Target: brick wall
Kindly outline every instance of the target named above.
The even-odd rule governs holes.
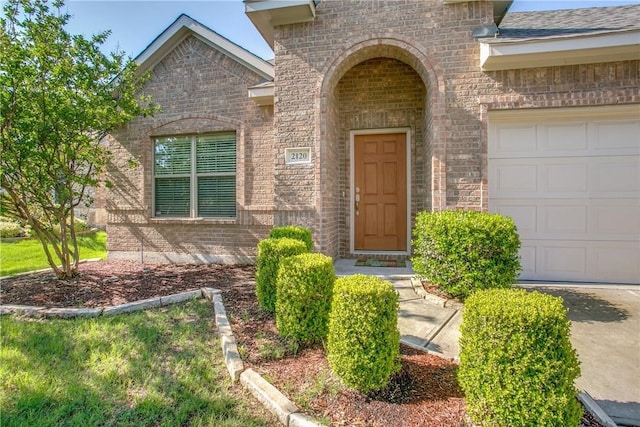
[[[106,139],[114,155],[110,163],[108,178],[115,184],[106,195],[108,243],[109,257],[150,261],[225,262],[250,261],[255,254],[257,241],[267,235],[274,222],[273,199],[274,173],[273,136],[273,107],[259,107],[248,98],[248,88],[262,82],[263,78],[190,35],[153,68],[153,75],[145,90],[162,109],[153,117],[136,119]],[[153,140],[156,136],[204,133],[235,130],[237,139],[237,218],[233,220],[181,219],[152,218],[152,160]]]

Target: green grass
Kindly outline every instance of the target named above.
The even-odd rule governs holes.
[[[49,267],[44,251],[39,240],[33,238],[14,242],[0,241],[0,276],[7,276],[16,274],[22,272],[44,269]],[[106,233],[101,231],[84,235],[78,236],[78,240],[80,255],[81,259],[99,258],[106,259],[106,243],[107,237]]]
[[[70,320],[30,320],[4,316],[0,320],[0,423],[3,427],[18,426],[229,426],[266,426],[274,422],[265,415],[252,415],[246,399],[232,393],[230,381],[223,362],[218,339],[212,331],[213,311],[210,303],[201,299],[177,306],[112,317]]]

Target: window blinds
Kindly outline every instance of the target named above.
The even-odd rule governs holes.
[[[155,216],[184,217],[192,216],[231,218],[236,217],[236,144],[235,131],[192,137],[170,137],[156,139],[154,153]],[[192,206],[197,207],[196,212],[192,212]]]

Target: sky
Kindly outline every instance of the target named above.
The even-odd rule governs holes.
[[[122,50],[134,58],[138,55],[165,29],[182,13],[186,14],[215,31],[219,34],[264,59],[273,59],[273,53],[245,14],[242,0],[211,0],[189,1],[154,0],[150,1],[136,0],[121,1],[113,0],[67,0],[66,4],[67,12],[72,15],[68,28],[69,32],[89,36],[105,30],[111,30],[111,35],[103,47],[103,51],[109,52],[115,49]],[[566,9],[601,6],[612,6],[630,4],[640,4],[639,0],[515,0],[509,11],[520,11]]]

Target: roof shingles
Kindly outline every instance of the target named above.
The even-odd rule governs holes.
[[[492,42],[522,41],[529,39],[541,39],[601,34],[633,30],[640,30],[640,4],[626,6],[589,8],[546,11],[524,12],[516,12],[508,13],[502,21],[499,27],[499,35]]]

